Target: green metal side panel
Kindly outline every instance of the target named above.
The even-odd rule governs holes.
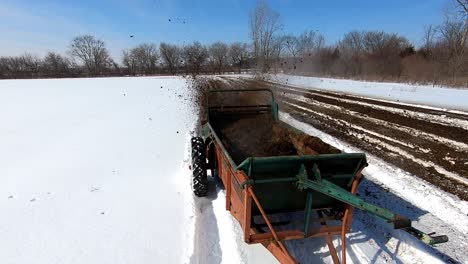
[[[366,159],[365,154],[359,153],[353,153],[351,154],[337,154],[310,156],[295,156],[252,158],[247,159],[237,168],[244,171],[254,183],[254,190],[265,210],[269,213],[276,213],[297,211],[304,210],[306,205],[307,192],[311,192],[313,197],[312,202],[312,209],[327,208],[334,208],[338,209],[342,208],[343,203],[335,199],[316,191],[311,190],[305,191],[299,190],[296,185],[296,182],[292,181],[299,174],[302,163],[317,164],[321,174],[322,178],[346,190],[350,190],[349,184],[359,168],[366,163]],[[254,207],[253,212],[258,214],[258,209]],[[291,178],[291,181],[280,180],[285,178]]]

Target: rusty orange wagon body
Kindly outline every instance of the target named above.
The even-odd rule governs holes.
[[[448,241],[447,236],[432,236],[412,227],[410,220],[367,202],[355,194],[362,176],[362,171],[367,165],[366,156],[362,153],[317,154],[312,148],[300,155],[270,156],[255,156],[255,152],[248,152],[256,147],[259,139],[253,142],[244,139],[255,132],[243,127],[234,135],[240,135],[240,141],[234,139],[223,130],[240,121],[252,122],[252,127],[259,124],[265,129],[271,129],[270,125],[280,125],[301,134],[278,119],[278,107],[270,90],[220,90],[210,92],[207,99],[206,120],[202,126],[202,137],[192,137],[193,190],[197,196],[205,196],[208,189],[207,170],[211,170],[211,174],[219,177],[225,187],[226,199],[226,208],[239,223],[243,231],[243,236],[246,243],[261,243],[282,263],[297,263],[286,247],[284,241],[312,237],[324,237],[334,263],[346,263],[346,233],[350,231],[355,207],[364,210],[393,224],[395,228],[404,230],[423,242],[431,245]],[[340,236],[342,242],[340,257],[332,242],[333,236]],[[256,100],[250,100],[253,94],[263,93],[262,98],[269,98],[266,102],[260,103]],[[222,98],[214,103],[211,97]],[[240,101],[253,102],[238,105]],[[268,135],[261,140],[269,141]],[[239,98],[247,98],[247,100],[235,100]],[[236,103],[229,104],[230,100]]]

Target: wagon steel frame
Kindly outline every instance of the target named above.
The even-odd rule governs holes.
[[[282,263],[298,263],[291,256],[282,241],[284,240],[297,239],[322,236],[326,238],[327,244],[331,253],[334,263],[339,263],[337,252],[332,242],[332,235],[341,235],[343,243],[342,252],[342,258],[344,261],[346,255],[345,240],[345,234],[350,231],[353,214],[353,207],[346,208],[343,224],[339,226],[329,226],[325,224],[319,228],[308,229],[306,233],[302,230],[280,231],[276,231],[263,208],[260,202],[255,194],[253,186],[246,186],[239,194],[233,185],[241,185],[241,183],[250,181],[244,171],[235,169],[230,163],[230,157],[225,155],[221,145],[217,141],[213,141],[216,151],[216,158],[218,166],[218,174],[224,185],[226,190],[226,207],[242,226],[244,241],[249,244],[261,243],[265,247]],[[266,223],[271,233],[259,233],[251,226],[251,211],[252,201],[260,209],[263,219]],[[356,192],[361,173],[359,172],[353,183],[352,193]]]

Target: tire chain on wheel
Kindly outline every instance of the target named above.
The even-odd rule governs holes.
[[[195,195],[199,197],[206,196],[208,187],[207,181],[206,162],[204,142],[202,138],[198,137],[191,138],[192,152],[192,159],[193,181],[193,190]]]

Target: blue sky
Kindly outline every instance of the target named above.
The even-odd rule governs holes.
[[[89,33],[103,39],[114,57],[120,58],[121,50],[143,42],[151,42],[158,43],[162,41],[181,44],[198,40],[205,44],[220,40],[227,42],[240,41],[248,41],[248,13],[255,5],[255,0],[36,0],[0,0],[0,55],[17,55],[26,51],[40,55],[50,50],[64,53],[72,37],[81,34]],[[399,33],[405,36],[417,45],[421,40],[424,25],[439,24],[443,17],[443,10],[450,0],[322,0],[268,0],[271,7],[280,13],[284,27],[284,32],[297,34],[308,29],[318,30],[325,35],[327,43],[334,43],[350,30],[382,30]]]

